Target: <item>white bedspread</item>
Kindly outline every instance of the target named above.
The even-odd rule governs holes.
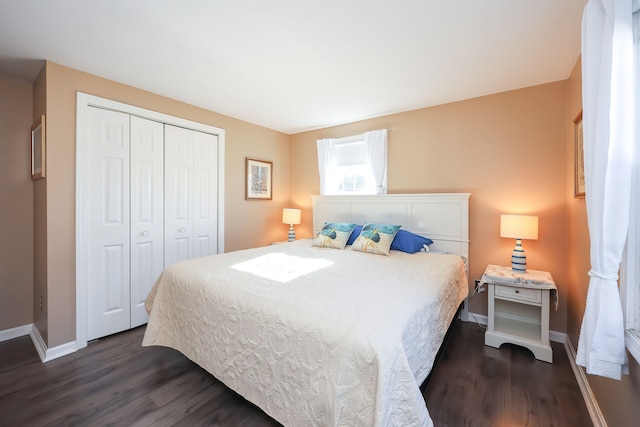
[[[142,344],[167,346],[178,350],[286,426],[428,426],[432,423],[419,387],[431,370],[435,356],[458,306],[468,294],[467,279],[462,259],[454,255],[419,253],[411,255],[392,250],[390,257],[353,251],[312,247],[310,239],[196,259],[172,265],[163,272],[146,301],[150,318]]]

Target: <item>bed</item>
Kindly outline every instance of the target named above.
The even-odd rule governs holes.
[[[379,196],[313,196],[313,228],[317,233],[326,222],[401,224],[405,230],[432,238],[429,252],[406,253],[392,250],[387,256],[357,251],[348,246],[342,250],[314,246],[314,240],[309,239],[200,258],[175,264],[165,269],[147,298],[146,304],[150,317],[142,344],[175,348],[285,426],[356,426],[433,425],[419,387],[430,372],[448,327],[469,292],[465,262],[468,252],[468,194],[458,194],[385,195]]]

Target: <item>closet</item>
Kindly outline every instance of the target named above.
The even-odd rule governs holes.
[[[165,200],[165,265],[188,259],[217,253],[216,223],[217,180],[215,168],[216,160],[217,136],[174,126],[165,125]]]
[[[179,261],[221,252],[220,237],[220,157],[219,135],[172,124],[138,115],[99,106],[85,105],[83,113],[85,142],[79,148],[78,163],[85,163],[81,173],[87,181],[80,183],[81,177],[77,177],[82,192],[80,225],[85,229],[78,245],[87,252],[78,262],[84,264],[84,269],[80,269],[78,290],[86,289],[86,312],[86,334],[87,341],[139,326],[149,321],[143,302],[164,267]],[[82,298],[77,298],[78,309],[83,304]],[[79,314],[78,325],[83,320]]]

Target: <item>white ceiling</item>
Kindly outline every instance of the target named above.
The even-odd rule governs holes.
[[[586,0],[327,0],[319,1],[289,0],[0,0],[0,75],[32,82],[45,59],[289,134],[409,110],[567,79],[580,53],[580,21]]]

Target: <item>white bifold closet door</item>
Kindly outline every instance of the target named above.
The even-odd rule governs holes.
[[[87,338],[91,340],[142,325],[148,321],[144,301],[164,267],[178,261],[218,253],[218,157],[218,136],[170,125],[107,109],[88,107],[87,128],[88,142],[87,260],[87,284],[88,312]]]
[[[217,219],[217,163],[217,136],[170,125],[165,125],[165,266],[179,261],[218,253]]]
[[[129,329],[147,322],[148,316],[144,307],[144,300],[163,268],[163,205],[163,124],[124,113],[90,107],[88,113],[88,135],[90,142],[88,147],[89,189],[87,236],[88,298],[88,340]]]
[[[144,304],[146,297],[164,268],[163,233],[164,215],[163,168],[164,158],[163,141],[164,131],[162,123],[137,117],[131,115],[130,176],[130,228],[131,328],[147,323],[149,317]]]

